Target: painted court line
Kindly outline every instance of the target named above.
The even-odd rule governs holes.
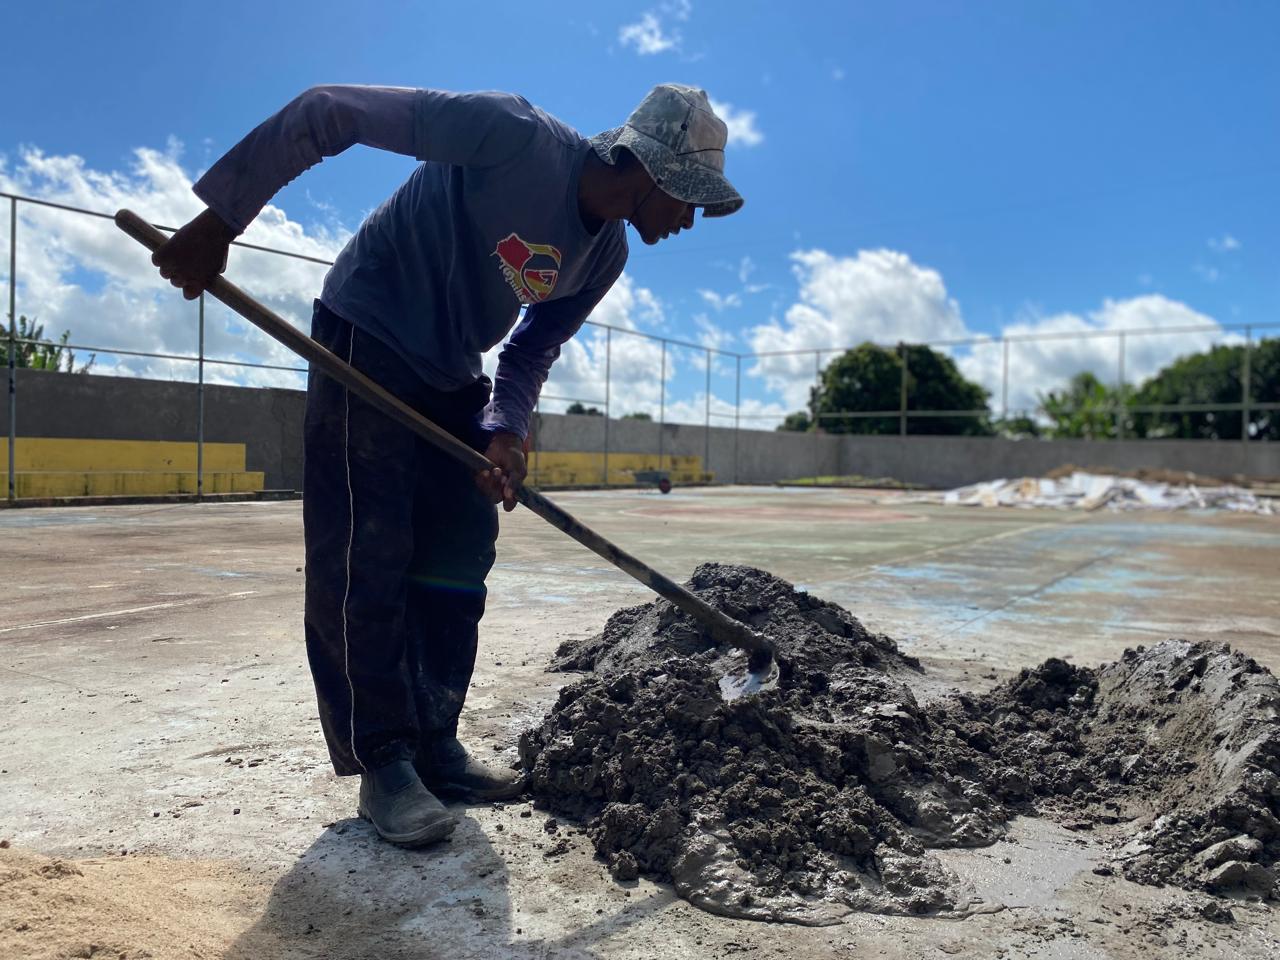
[[[873,575],[885,568],[911,562],[921,558],[1006,538],[1037,530],[1068,525],[1085,521],[1086,515],[1067,519],[1035,523],[974,539],[964,540],[929,548],[905,556],[864,565],[863,569],[845,578],[851,580]]]
[[[1013,596],[998,606],[984,612],[934,638],[936,640],[942,640],[964,631],[975,624],[1020,602],[1035,597],[1050,588],[1077,575],[1084,570],[1099,563],[1110,559],[1117,554],[1120,550],[1108,550],[1100,554],[1086,559],[1028,591]]]
[[[58,625],[97,619],[120,616],[160,609],[172,608],[208,602],[212,600],[227,599],[237,599],[256,594],[258,591],[241,591],[217,597],[197,597],[186,600],[165,602],[135,607],[89,614],[73,617],[49,620],[15,626],[0,628],[0,634],[25,630],[52,625]]]

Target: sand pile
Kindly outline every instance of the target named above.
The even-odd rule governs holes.
[[[965,892],[929,849],[990,844],[1014,814],[1037,812],[1123,834],[1115,856],[1131,879],[1275,895],[1274,863],[1280,856],[1280,684],[1257,664],[1223,647],[1167,642],[1094,671],[1053,659],[982,696],[955,696],[921,707],[908,683],[920,668],[887,637],[870,634],[851,615],[757,569],[708,564],[696,570],[688,586],[704,599],[776,640],[785,667],[778,688],[727,703],[718,684],[726,665],[742,659],[709,646],[688,618],[663,600],[618,612],[599,637],[558,651],[557,666],[594,672],[564,689],[542,726],[522,737],[521,754],[534,793],[561,813],[581,817],[599,853],[620,880],[641,873],[672,882],[681,896],[714,913],[806,923],[832,922],[851,910],[903,913],[962,913],[973,908]]]
[[[160,960],[173,957],[214,959],[228,956],[227,947],[250,923],[256,908],[268,893],[242,869],[227,864],[127,855],[71,861],[8,848],[7,843],[0,840],[0,957],[27,960],[65,960],[90,957],[96,960]]]

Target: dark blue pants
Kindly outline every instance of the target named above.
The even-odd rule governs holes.
[[[306,556],[305,636],[322,726],[336,773],[346,776],[415,755],[421,744],[454,734],[473,670],[486,594],[484,580],[495,559],[497,509],[477,489],[471,472],[312,367],[306,404],[303,509]],[[429,388],[393,350],[348,323],[316,301],[312,337],[398,397],[479,450],[486,443],[478,417],[490,394],[487,378],[451,394]]]

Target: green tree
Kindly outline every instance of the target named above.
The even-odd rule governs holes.
[[[602,416],[602,411],[595,407],[585,407],[582,403],[574,401],[566,410],[566,414],[577,415]]]
[[[17,322],[15,350],[15,367],[73,373],[86,373],[97,359],[95,354],[77,369],[74,352],[66,346],[70,337],[70,331],[64,331],[57,341],[45,340],[43,325],[20,314]],[[7,362],[7,341],[10,334],[10,326],[2,327],[5,342],[2,347]]]
[[[1038,395],[1040,409],[1050,422],[1047,432],[1049,436],[1057,438],[1081,438],[1088,439],[1117,437],[1116,408],[1125,408],[1132,402],[1133,390],[1129,387],[1118,390],[1103,383],[1091,372],[1083,371],[1073,376],[1065,388]],[[1137,430],[1128,409],[1124,409],[1126,434],[1132,436]]]
[[[1240,404],[1242,397],[1245,346],[1216,346],[1205,352],[1180,357],[1143,384],[1136,394],[1138,405]],[[1241,435],[1242,411],[1153,412],[1134,415],[1140,429],[1146,436],[1191,439],[1239,439]],[[1280,403],[1280,338],[1271,338],[1254,345],[1249,358],[1250,403]],[[1250,410],[1249,435],[1257,439],[1280,440],[1280,421],[1275,410]]]
[[[812,429],[812,422],[809,413],[804,411],[797,411],[787,415],[782,423],[777,426],[776,431],[784,431],[805,432]]]
[[[837,357],[823,370],[819,384],[811,390],[810,416],[824,431],[834,433],[897,434],[901,427],[897,414],[884,417],[835,417],[830,414],[899,410],[901,399],[904,353],[906,361],[906,410],[953,411],[984,411],[982,416],[933,416],[908,419],[908,432],[915,434],[991,435],[987,390],[963,377],[952,358],[926,346],[907,346],[897,349],[886,348],[867,342]]]
[[[652,421],[653,417],[648,412],[634,412],[623,415],[620,419],[625,419],[645,421]]]
[[[995,420],[992,425],[997,435],[1010,439],[1039,438],[1042,434],[1042,428],[1033,418],[1023,415],[1016,415]]]

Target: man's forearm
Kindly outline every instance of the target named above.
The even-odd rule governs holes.
[[[484,427],[492,432],[508,432],[522,439],[528,436],[530,419],[543,383],[546,378],[546,372],[529,369],[505,356],[500,362],[495,384],[493,398],[485,411]]]
[[[485,412],[485,427],[491,430],[504,429],[527,438],[531,415],[552,365],[560,355],[562,346],[572,338],[621,272],[621,263],[600,285],[586,289],[568,298],[535,304],[529,310],[500,352],[492,399]]]
[[[542,305],[540,310],[531,309],[500,352],[491,402],[485,410],[484,425],[489,431],[506,431],[523,438],[528,436],[531,415],[552,365],[560,353],[561,344],[571,336],[576,324],[570,330],[556,327],[553,312],[547,310],[548,305]]]

